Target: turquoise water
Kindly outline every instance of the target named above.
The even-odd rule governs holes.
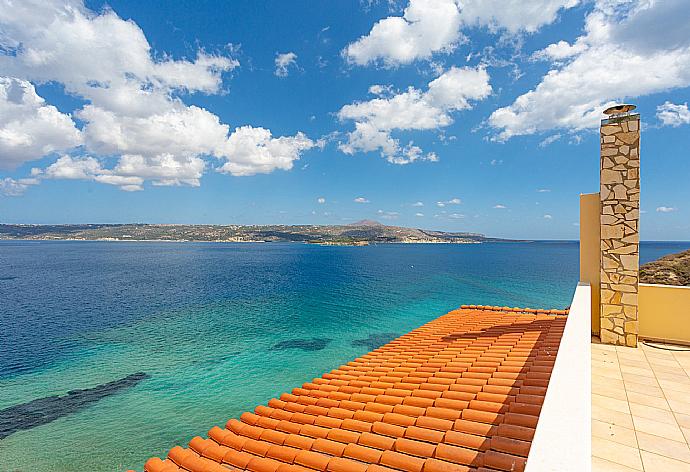
[[[328,247],[294,244],[136,243],[0,241],[0,449],[0,471],[114,471],[140,467],[150,455],[160,455],[236,415],[463,304],[483,304],[559,308],[569,305],[578,276],[578,244],[573,242],[493,243],[474,245],[383,245],[363,247]],[[690,247],[689,243],[642,243],[642,261]],[[42,424],[31,424],[36,410],[51,417]],[[93,389],[71,397],[79,401],[63,401],[68,390]],[[20,410],[18,405],[56,395],[63,397],[34,402]]]

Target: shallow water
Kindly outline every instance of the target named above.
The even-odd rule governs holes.
[[[383,245],[363,247],[326,247],[296,244],[54,242],[0,241],[0,438],[0,471],[111,471],[140,468],[148,456],[162,454],[238,414],[347,361],[464,303],[557,308],[568,306],[578,277],[578,244],[573,242],[493,243],[470,245]],[[642,262],[690,247],[690,243],[642,243]],[[68,391],[92,388],[80,397],[90,400],[76,405]]]

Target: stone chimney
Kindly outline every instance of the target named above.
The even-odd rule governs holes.
[[[639,153],[640,127],[640,114],[630,114],[635,105],[620,105],[607,109],[604,113],[610,116],[601,122],[600,135],[601,142],[600,177],[601,283],[600,340],[605,343],[636,347],[638,334],[639,231],[640,166]]]

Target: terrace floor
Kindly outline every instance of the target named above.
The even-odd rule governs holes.
[[[674,351],[659,349],[641,343],[639,348],[633,348],[600,344],[598,338],[592,338],[592,471],[621,472],[637,471],[656,472],[690,471],[690,350]]]

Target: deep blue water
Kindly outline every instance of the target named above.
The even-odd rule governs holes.
[[[167,243],[0,241],[0,410],[53,395],[64,395],[71,389],[92,389],[98,400],[73,410],[64,402],[55,402],[55,420],[32,428],[19,428],[0,441],[0,470],[70,471],[74,470],[109,471],[129,467],[140,468],[146,458],[160,453],[291,387],[371,349],[464,303],[555,308],[568,307],[578,278],[578,246],[577,242],[493,243],[469,245],[380,245],[364,247],[341,247],[292,244]],[[642,243],[641,262],[690,248],[690,243]]]

